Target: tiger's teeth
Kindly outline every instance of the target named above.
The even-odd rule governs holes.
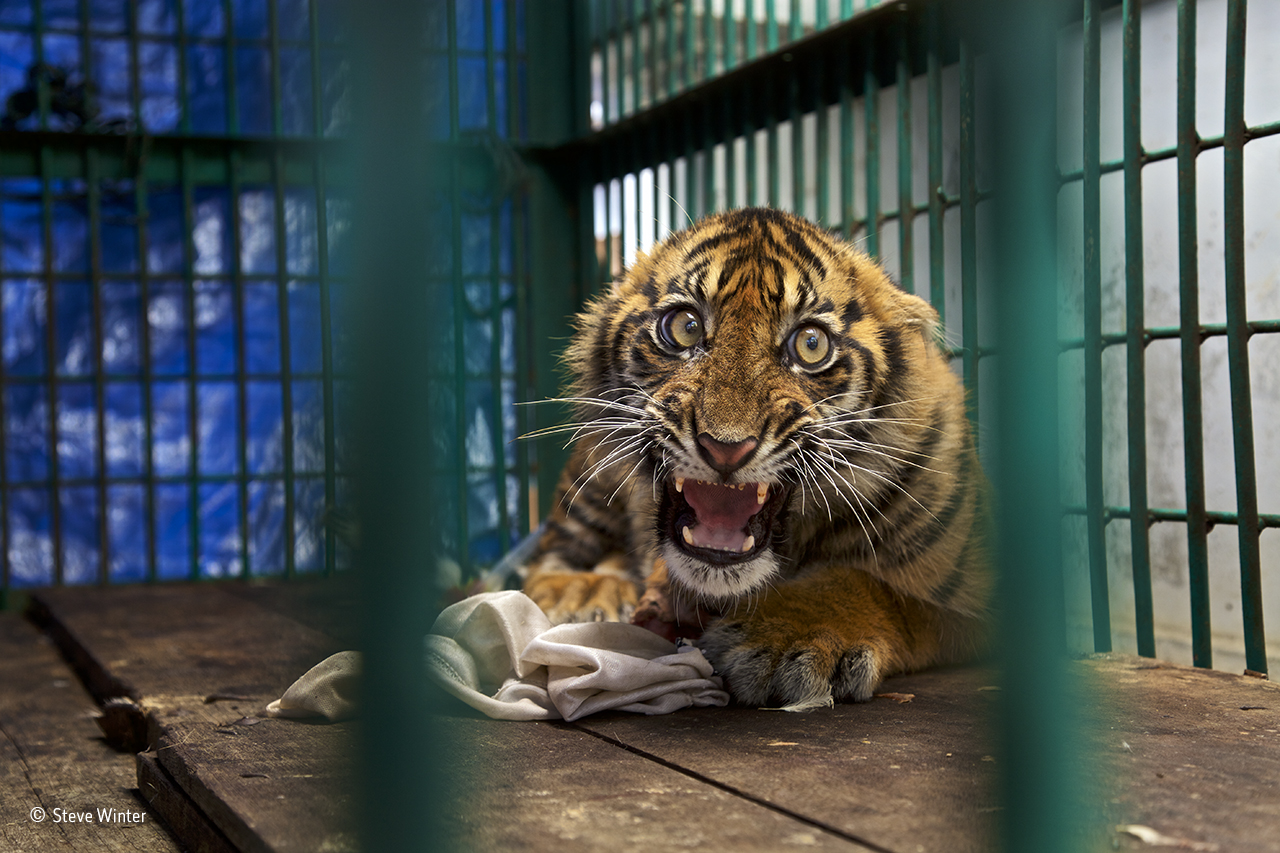
[[[766,502],[768,495],[768,485],[765,483],[759,483],[757,486],[757,501],[758,505],[762,505]]]
[[[688,526],[684,526],[682,530],[684,540],[687,544],[692,545],[694,544],[692,535]]]
[[[753,535],[749,534],[743,542],[741,549],[741,553],[747,553],[754,547],[755,541]]]
[[[685,478],[681,477],[677,477],[675,480],[675,487],[678,493],[682,493],[685,481]]]

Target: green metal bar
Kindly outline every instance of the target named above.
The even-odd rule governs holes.
[[[852,40],[847,40],[839,54],[837,72],[839,83],[841,214],[841,230],[845,240],[851,240],[856,217],[854,176],[855,170],[853,113],[852,71],[849,58],[852,52]]]
[[[1244,180],[1244,108],[1246,0],[1228,0],[1224,134],[1224,185],[1225,277],[1228,336],[1227,342],[1234,444],[1243,625],[1247,669],[1260,673],[1267,673],[1258,517],[1258,504],[1249,365],[1245,263]]]
[[[830,204],[830,171],[829,167],[830,145],[829,108],[820,96],[824,90],[826,81],[826,65],[820,57],[814,64],[813,73],[813,87],[815,92],[816,136],[816,190],[817,196],[815,221],[822,222],[829,218]],[[825,19],[821,22],[825,25]]]
[[[723,25],[724,50],[723,55],[723,68],[727,71],[731,69],[738,63],[737,56],[738,49],[737,40],[737,25],[732,10],[732,0],[725,4],[725,11],[722,19]]]
[[[974,28],[991,38],[993,129],[995,174],[993,307],[995,338],[1003,354],[994,363],[999,390],[995,411],[1000,439],[991,449],[997,527],[997,641],[1001,684],[992,717],[1001,804],[1001,849],[1050,853],[1081,848],[1082,786],[1077,783],[1077,768],[1091,764],[1077,749],[1068,709],[1079,707],[1067,663],[1061,551],[1062,525],[1059,494],[1058,393],[1055,160],[1057,145],[1055,86],[1057,77],[1056,30],[1046,3],[1001,2],[996,27]]]
[[[189,533],[190,553],[189,579],[199,579],[200,553],[200,535],[198,449],[200,445],[198,429],[199,421],[199,408],[196,351],[195,277],[194,272],[195,246],[194,238],[195,220],[194,188],[192,179],[191,154],[184,149],[180,176],[182,196],[185,250],[183,265],[183,290],[185,298],[185,317],[187,332],[187,401],[189,454],[188,463]]]
[[[238,118],[239,110],[238,86],[236,60],[236,44],[234,16],[231,0],[222,0],[225,29],[224,49],[225,53],[227,93],[227,127],[230,135],[239,135],[240,129]]]
[[[775,110],[770,110],[766,119],[767,142],[766,169],[768,180],[768,196],[767,205],[777,207],[781,205],[780,188],[780,174],[781,168],[778,138],[778,122]],[[774,90],[775,82],[772,78],[766,82],[765,93],[765,102],[771,105],[774,103]]]
[[[801,216],[808,216],[805,207],[805,167],[803,125],[803,118],[800,100],[800,82],[793,63],[788,79],[788,102],[790,106],[791,144],[792,198],[792,209]]]
[[[911,118],[911,76],[909,64],[911,55],[908,29],[906,21],[899,21],[897,28],[898,33],[896,67],[897,140],[899,251],[899,275],[901,288],[914,293],[914,262],[913,171]]]
[[[927,14],[926,84],[927,90],[928,142],[928,178],[927,197],[929,222],[930,272],[930,301],[939,314],[940,321],[946,325],[944,215],[942,108],[941,12],[935,4],[929,7]]]
[[[1196,9],[1194,0],[1177,0],[1177,131],[1180,306],[1185,483],[1188,514],[1187,526],[1192,628],[1193,662],[1198,667],[1212,667],[1204,465],[1200,338],[1198,334],[1199,314],[1196,176],[1198,137],[1195,125],[1195,47]]]
[[[139,223],[138,230],[139,272],[138,277],[140,302],[138,319],[140,331],[142,387],[141,413],[145,451],[142,462],[142,472],[145,492],[146,560],[146,582],[155,582],[157,578],[157,551],[156,532],[157,528],[153,448],[154,444],[154,381],[149,307],[151,296],[149,254],[149,215],[148,182],[144,173],[137,177],[134,187],[135,204]]]
[[[458,170],[452,167],[448,171],[447,188],[451,216],[450,255],[450,289],[452,310],[455,374],[452,388],[455,399],[453,428],[458,439],[461,458],[466,459],[465,439],[467,432],[465,357],[465,323],[466,301],[462,278],[462,247],[461,224],[462,196]],[[458,72],[458,49],[456,7],[450,2],[447,6],[447,45],[449,60],[449,79],[450,141],[456,143],[460,136],[460,102]],[[457,559],[467,577],[471,570],[466,477],[463,466],[459,464],[454,484],[456,507],[455,517],[458,548]]]
[[[1087,535],[1094,645],[1095,652],[1106,652],[1111,650],[1109,598],[1105,534],[1102,516],[1103,499],[1101,294],[1100,223],[1100,17],[1099,0],[1084,0],[1083,51],[1084,88],[1083,103],[1084,154],[1083,209],[1083,301],[1085,347],[1084,351],[1085,485],[1087,505],[1091,508],[1087,520]]]
[[[614,83],[616,91],[617,107],[616,116],[619,120],[626,114],[625,91],[625,59],[624,52],[626,30],[615,4],[616,0],[608,0],[606,6],[609,10],[609,25],[607,32],[614,36],[610,41],[614,48],[615,62],[615,78]]]
[[[694,84],[694,66],[696,55],[696,36],[694,22],[693,4],[692,0],[685,0],[683,4],[684,16],[684,35],[685,53],[682,59],[683,77],[683,86],[686,90]]]
[[[963,369],[967,395],[966,399],[969,418],[974,427],[975,443],[979,443],[980,435],[976,428],[978,423],[979,383],[978,357],[979,339],[978,335],[976,213],[978,190],[976,182],[975,103],[976,76],[973,52],[968,40],[962,39],[959,46],[960,128],[959,138],[961,179],[961,270]]]
[[[97,530],[99,545],[98,583],[105,586],[109,581],[109,557],[110,549],[107,478],[106,431],[107,387],[105,380],[103,337],[104,326],[101,279],[102,263],[101,228],[101,181],[98,165],[98,152],[94,146],[85,151],[87,182],[86,202],[88,207],[90,279],[92,305],[94,381],[95,393],[95,441],[96,493],[99,512]]]
[[[752,96],[744,91],[743,132],[745,143],[745,205],[750,206],[760,204],[759,191],[757,184],[757,133],[758,129],[750,117],[752,112],[751,108]]]
[[[276,240],[276,278],[279,309],[282,388],[282,427],[283,469],[285,485],[284,503],[285,523],[284,533],[286,577],[292,578],[296,572],[296,553],[297,537],[295,460],[293,383],[298,377],[293,373],[285,220],[284,197],[284,163],[282,153],[277,148],[275,166],[273,170],[273,188]],[[247,434],[242,434],[242,442],[247,439]]]
[[[278,5],[272,2],[268,7],[268,31],[269,45],[271,105],[272,119],[272,136],[277,137],[283,135],[283,118],[280,67],[280,46],[278,12]]]
[[[490,200],[490,249],[489,256],[490,342],[491,392],[494,403],[492,414],[494,418],[492,449],[495,469],[495,486],[499,523],[500,553],[506,554],[510,546],[510,523],[506,481],[507,475],[507,443],[503,435],[502,415],[503,387],[503,373],[501,357],[503,303],[500,278],[500,252],[503,237],[500,216],[501,202],[496,193]],[[499,124],[497,107],[495,70],[497,59],[495,45],[492,3],[485,2],[483,20],[486,64],[486,98],[490,132],[496,136]],[[638,34],[635,45],[635,56],[638,57]],[[639,79],[637,58],[635,80]],[[509,100],[515,100],[514,93],[510,93]],[[639,104],[637,87],[636,108]]]
[[[1130,525],[1131,557],[1135,607],[1135,626],[1139,656],[1155,657],[1154,625],[1148,520],[1145,353],[1145,311],[1143,233],[1141,112],[1141,0],[1123,0],[1123,111],[1125,206],[1126,352],[1129,498],[1136,515]]]
[[[745,61],[750,61],[758,56],[758,35],[754,12],[754,0],[745,0],[744,14],[745,28]]]
[[[722,129],[725,142],[725,170],[726,192],[726,207],[730,209],[741,207],[742,203],[737,190],[737,176],[736,137],[733,127],[733,103],[731,99],[724,99],[722,103],[723,110],[722,117]]]
[[[869,34],[864,43],[864,103],[865,137],[866,205],[866,236],[864,245],[868,254],[877,259],[880,255],[879,234],[882,221],[882,213],[880,209],[880,175],[879,84],[875,70],[876,58],[875,39]]]
[[[801,15],[801,5],[800,0],[791,0],[790,5],[788,25],[788,41],[793,42],[799,40],[803,34],[803,29]]]
[[[320,300],[321,344],[324,434],[325,480],[325,500],[326,522],[324,526],[325,556],[324,574],[329,577],[336,569],[336,555],[337,541],[335,525],[330,519],[337,506],[337,484],[336,409],[334,395],[333,339],[327,219],[327,171],[324,159],[318,155],[312,161],[312,172],[317,214],[317,245]]]
[[[243,299],[244,279],[241,258],[243,243],[243,224],[240,210],[241,188],[241,165],[237,151],[228,151],[228,189],[230,200],[230,225],[232,244],[230,277],[232,293],[232,311],[236,328],[235,357],[235,383],[237,390],[236,418],[239,434],[236,451],[238,472],[235,479],[239,504],[237,516],[242,578],[250,578],[253,572],[249,539],[248,492],[247,474],[248,466],[248,406],[246,389],[245,362],[246,351],[244,327],[246,318]],[[279,315],[287,320],[287,302],[280,302]],[[277,258],[283,244],[277,232]],[[292,524],[292,517],[286,513],[286,527]],[[284,429],[284,435],[291,439],[291,430]],[[277,228],[283,217],[277,214]],[[278,266],[278,273],[284,269]]]
[[[773,52],[777,50],[779,46],[779,32],[778,23],[776,15],[775,0],[765,0],[766,20],[766,48],[768,52]]]
[[[1145,515],[1149,523],[1187,523],[1188,512],[1182,509],[1149,507],[1144,511],[1122,506],[1106,506],[1105,517],[1108,522],[1115,519],[1128,520]],[[1205,513],[1209,529],[1221,525],[1236,526],[1240,524],[1240,518],[1236,513],[1210,510]],[[1259,529],[1269,529],[1280,528],[1280,514],[1259,513],[1257,517]],[[1069,505],[1062,507],[1065,514],[1082,516],[1088,513],[1088,508],[1082,505]]]
[[[703,20],[703,37],[705,42],[703,74],[701,79],[707,79],[716,75],[716,53],[714,19],[712,12],[712,0],[703,0],[702,6]]]
[[[54,586],[62,586],[65,580],[62,541],[62,522],[60,505],[61,465],[59,446],[58,413],[60,408],[56,341],[56,287],[54,274],[53,205],[51,181],[49,174],[50,151],[43,145],[40,152],[40,163],[43,277],[46,311],[45,345],[47,410],[46,424],[49,458],[50,515]]]
[[[665,32],[666,54],[666,98],[669,99],[674,96],[678,88],[676,72],[676,29],[675,2],[668,2],[666,6],[666,21]]]
[[[641,77],[642,61],[641,37],[642,29],[642,14],[636,6],[642,0],[633,0],[630,7],[630,28],[632,36],[632,110],[635,114],[641,111],[642,97]]]

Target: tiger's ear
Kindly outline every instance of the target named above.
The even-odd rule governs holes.
[[[650,258],[643,251],[637,250],[636,260],[629,268],[624,270],[622,275],[614,279],[611,285],[610,296],[615,297],[634,292],[637,288],[636,282],[649,274],[646,270],[650,263]]]
[[[899,318],[904,326],[918,329],[926,343],[942,344],[943,331],[939,314],[932,304],[917,295],[899,291],[896,306]]]

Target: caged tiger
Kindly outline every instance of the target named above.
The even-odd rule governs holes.
[[[867,701],[886,675],[972,657],[984,644],[990,590],[988,494],[966,418],[964,391],[941,344],[938,315],[927,302],[896,287],[873,260],[810,222],[772,208],[746,208],[707,217],[654,247],[579,316],[567,356],[577,420],[559,428],[575,434],[575,447],[559,483],[557,500],[527,568],[523,589],[554,621],[630,620],[670,636],[694,636],[738,702],[810,709],[837,701]]]

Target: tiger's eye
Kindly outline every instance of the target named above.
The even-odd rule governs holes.
[[[802,367],[809,368],[815,367],[823,363],[829,354],[831,347],[828,333],[821,327],[814,325],[805,325],[796,330],[790,338],[790,344],[791,354]]]
[[[696,311],[688,307],[674,309],[665,314],[659,325],[659,332],[661,337],[666,344],[676,349],[689,349],[698,343],[703,337],[703,326],[702,319]]]

